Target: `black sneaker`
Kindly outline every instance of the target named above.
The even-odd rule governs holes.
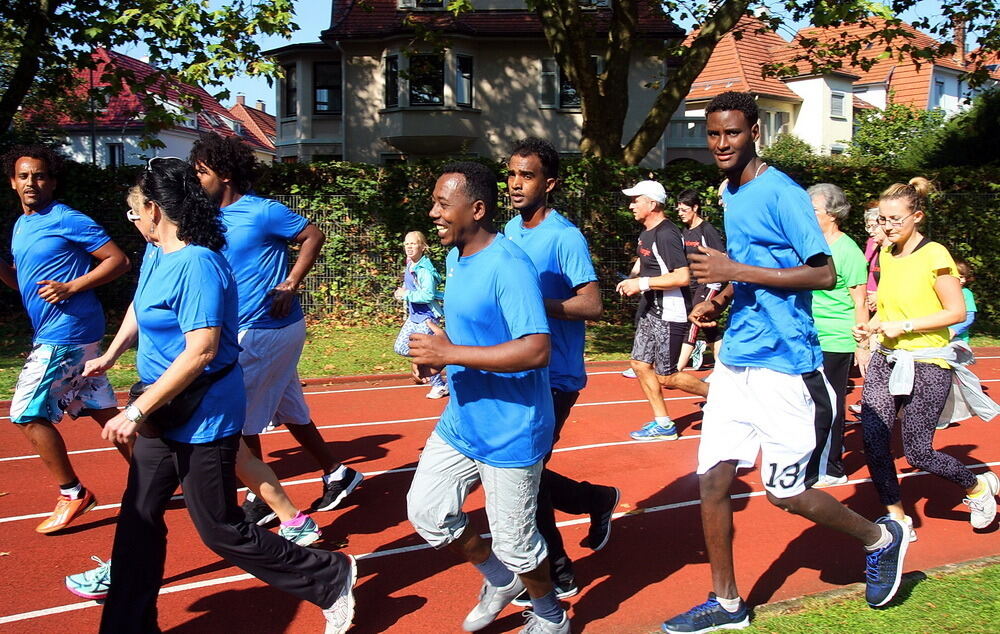
[[[323,495],[312,503],[312,508],[316,511],[327,511],[336,508],[346,496],[352,492],[361,482],[364,478],[363,474],[345,466],[345,476],[341,479],[332,481],[324,484],[324,488]]]
[[[276,514],[260,497],[256,497],[251,501],[246,499],[241,507],[243,511],[246,523],[255,524],[259,526],[264,526],[278,518]]]
[[[558,582],[554,583],[554,589],[556,593],[556,597],[561,600],[569,598],[578,594],[579,590],[573,579],[568,582]],[[526,589],[511,601],[512,604],[519,607],[531,607],[532,603],[528,591]]]
[[[598,505],[596,509],[591,512],[590,517],[591,521],[586,545],[594,551],[599,551],[605,546],[610,537],[612,516],[620,498],[620,492],[617,488],[602,486],[603,492],[602,500]]]

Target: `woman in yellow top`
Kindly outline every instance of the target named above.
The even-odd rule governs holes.
[[[952,385],[952,366],[936,356],[950,343],[948,327],[962,321],[966,315],[964,301],[954,261],[944,246],[928,240],[919,230],[926,213],[926,201],[932,184],[919,176],[908,183],[891,185],[880,197],[878,222],[884,229],[889,242],[880,255],[881,276],[878,289],[876,314],[868,324],[858,324],[854,332],[859,341],[875,335],[879,340],[866,373],[861,410],[866,460],[881,501],[892,517],[905,520],[911,527],[911,540],[916,539],[910,518],[905,515],[891,449],[892,428],[900,412],[904,453],[909,465],[954,482],[966,491],[973,528],[986,528],[996,516],[996,495],[1000,486],[1000,479],[990,471],[977,476],[955,457],[932,448],[935,429]],[[912,386],[907,394],[895,379],[912,363]],[[901,371],[893,375],[897,365]]]

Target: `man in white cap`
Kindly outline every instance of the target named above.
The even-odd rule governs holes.
[[[677,360],[687,332],[687,319],[690,305],[688,264],[680,231],[672,222],[666,221],[663,211],[667,193],[658,181],[645,180],[622,192],[632,198],[629,208],[644,228],[638,239],[636,261],[629,278],[620,282],[617,287],[618,293],[628,296],[644,293],[644,313],[638,318],[631,359],[631,366],[653,411],[654,419],[629,435],[635,440],[648,441],[674,440],[678,438],[677,429],[668,414],[661,386],[678,388],[691,393],[704,396],[709,391],[706,383],[688,374],[677,372]]]

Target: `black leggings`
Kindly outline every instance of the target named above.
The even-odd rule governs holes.
[[[935,429],[951,388],[952,372],[935,364],[915,362],[913,389],[910,395],[893,397],[888,390],[888,380],[892,367],[884,355],[873,353],[863,387],[861,419],[863,425],[865,452],[870,473],[883,505],[897,504],[902,499],[891,448],[892,429],[898,414],[902,411],[901,426],[904,455],[911,466],[947,479],[967,490],[976,485],[976,477],[965,465],[951,455],[935,450],[932,445]]]
[[[835,393],[836,414],[826,441],[829,446],[828,460],[825,475],[839,478],[845,475],[842,457],[845,414],[845,401],[850,369],[854,359],[854,353],[831,352],[823,351],[823,372]]]

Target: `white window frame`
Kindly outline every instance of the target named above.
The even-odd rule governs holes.
[[[846,93],[838,91],[832,91],[830,98],[830,117],[834,119],[847,119],[847,97]],[[836,110],[839,104],[839,112]]]

